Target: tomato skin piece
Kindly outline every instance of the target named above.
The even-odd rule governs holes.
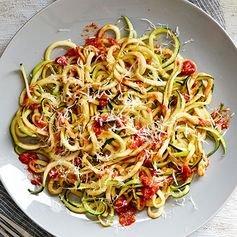
[[[23,153],[19,155],[19,161],[20,159],[21,163],[29,165],[27,164],[31,163],[29,162],[33,160],[39,159],[38,155],[36,153],[32,153],[26,152],[24,153]]]
[[[187,60],[185,61],[184,61],[182,66],[181,73],[181,74],[186,76],[194,74],[196,71],[196,66],[192,61],[188,60]]]

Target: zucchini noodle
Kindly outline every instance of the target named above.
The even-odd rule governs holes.
[[[210,74],[197,72],[195,63],[180,56],[180,41],[175,32],[167,28],[158,28],[147,34],[139,37],[128,17],[122,17],[127,28],[124,34],[116,25],[108,24],[99,29],[96,36],[86,39],[84,47],[69,41],[59,41],[52,44],[46,49],[44,60],[33,69],[29,81],[22,64],[21,69],[25,84],[19,100],[20,106],[11,123],[11,132],[15,147],[21,161],[28,157],[23,163],[27,164],[33,176],[38,178],[38,189],[29,191],[36,195],[45,188],[53,195],[58,195],[67,208],[76,213],[88,213],[96,217],[103,226],[112,226],[115,213],[119,214],[121,225],[128,225],[135,221],[133,213],[146,209],[150,218],[157,218],[162,214],[166,201],[169,197],[180,198],[188,193],[194,175],[203,176],[208,165],[208,157],[222,145],[224,154],[226,153],[226,146],[220,127],[206,107],[211,102],[214,79]],[[207,154],[202,147],[208,135],[216,142],[214,150]],[[52,55],[53,50],[59,47],[68,49],[66,54],[55,59]],[[108,36],[112,31],[114,38]]]

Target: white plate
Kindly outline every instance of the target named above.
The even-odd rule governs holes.
[[[216,23],[200,10],[185,1],[177,0],[100,0],[62,0],[56,2],[34,17],[18,32],[5,51],[1,59],[0,73],[0,165],[1,179],[9,193],[24,212],[41,226],[56,236],[75,236],[83,233],[87,236],[105,237],[110,236],[145,236],[156,234],[163,237],[168,236],[185,236],[198,228],[217,212],[234,188],[237,181],[237,158],[236,145],[237,135],[236,131],[237,125],[236,116],[232,121],[231,127],[226,135],[228,150],[226,157],[221,157],[221,151],[210,158],[210,165],[205,177],[200,178],[192,184],[190,195],[186,199],[185,206],[177,206],[173,200],[168,201],[165,209],[167,217],[154,220],[148,219],[145,212],[138,215],[136,223],[128,228],[103,228],[99,225],[86,219],[84,215],[76,215],[71,213],[63,207],[58,199],[51,198],[45,191],[38,196],[30,195],[27,190],[30,184],[23,166],[18,160],[14,152],[9,130],[9,125],[12,117],[18,106],[18,96],[24,86],[19,73],[19,64],[24,63],[28,72],[39,62],[47,45],[53,41],[71,38],[75,42],[80,43],[80,35],[84,26],[92,22],[96,22],[100,25],[110,22],[114,23],[121,15],[126,15],[142,25],[136,24],[136,28],[141,32],[145,24],[140,22],[138,18],[149,18],[152,22],[166,23],[173,29],[179,26],[181,41],[184,42],[192,38],[194,42],[185,46],[183,54],[196,62],[200,71],[208,72],[215,77],[215,87],[212,108],[222,102],[231,107],[234,113],[237,109],[237,97],[236,93],[237,85],[236,74],[237,50],[227,34]],[[194,208],[189,198],[191,195],[198,209]],[[67,32],[58,32],[59,29],[71,29]]]

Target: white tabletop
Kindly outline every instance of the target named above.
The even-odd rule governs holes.
[[[13,0],[0,0],[0,56],[9,41],[17,31],[28,19],[45,6],[53,2],[53,0],[23,0],[19,1]],[[235,189],[231,196],[228,200],[224,205],[221,211],[217,213],[213,219],[212,219],[205,225],[190,236],[191,237],[237,237],[237,189]],[[225,16],[227,31],[237,46],[237,0],[220,0],[223,11]]]

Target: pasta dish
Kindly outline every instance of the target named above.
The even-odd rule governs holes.
[[[145,209],[149,217],[156,218],[162,214],[166,201],[169,197],[180,198],[188,193],[194,175],[203,176],[208,166],[208,158],[222,145],[224,155],[227,148],[221,131],[228,128],[230,117],[230,111],[222,105],[211,114],[205,107],[211,103],[214,79],[210,74],[198,72],[194,62],[181,56],[179,35],[168,28],[155,28],[139,37],[130,20],[124,16],[123,20],[126,27],[124,32],[115,24],[107,24],[98,29],[95,36],[86,38],[84,46],[78,46],[70,41],[58,41],[50,45],[45,51],[44,60],[39,63],[28,77],[22,63],[21,69],[25,85],[19,100],[20,105],[11,123],[11,132],[20,161],[25,164],[32,177],[31,183],[36,186],[36,190],[28,190],[33,194],[38,194],[46,188],[53,195],[58,195],[68,209],[76,213],[84,213],[96,219],[104,226],[112,226],[115,214],[119,216],[120,225],[127,226],[136,221],[135,213]],[[215,144],[214,150],[206,152],[202,147],[208,136]],[[55,58],[53,52],[55,48],[67,49],[65,54]]]

